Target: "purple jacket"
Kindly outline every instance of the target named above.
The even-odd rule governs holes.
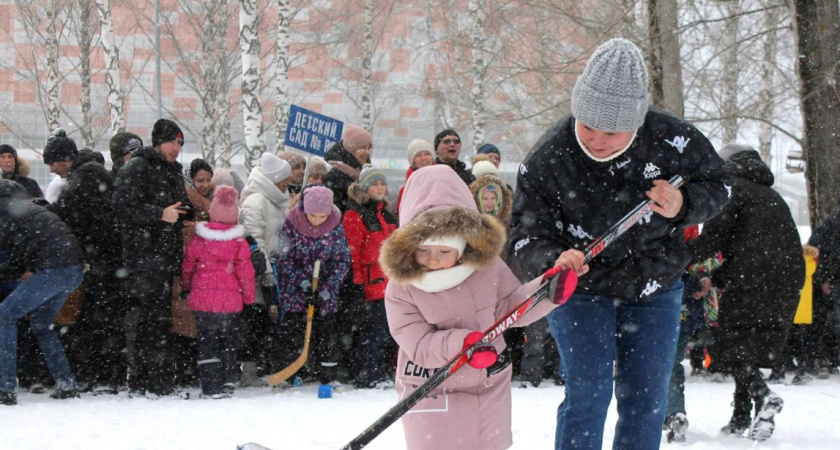
[[[465,184],[449,166],[435,165],[416,172],[408,181],[401,206],[400,227],[383,245],[379,261],[391,281],[386,289],[385,302],[390,332],[400,347],[397,366],[396,389],[401,398],[427,380],[432,373],[461,351],[464,339],[471,331],[483,331],[536,290],[540,279],[522,285],[499,257],[505,242],[505,228],[497,219],[477,212],[475,202]],[[496,373],[464,366],[402,418],[408,450],[450,448],[484,450],[506,449],[512,445],[511,420],[511,366],[495,367]],[[427,237],[454,234],[468,241],[459,265],[451,269],[428,272],[414,261],[414,249]],[[515,324],[523,327],[548,314],[556,306],[544,300]],[[504,339],[498,338],[493,343],[499,353],[505,348]]]
[[[189,242],[182,265],[181,286],[182,290],[190,290],[189,305],[192,310],[217,313],[236,313],[243,311],[243,304],[254,304],[255,290],[255,273],[250,257],[250,248],[244,237],[244,228],[240,225],[233,225],[216,222],[200,222],[196,224],[196,234]]]

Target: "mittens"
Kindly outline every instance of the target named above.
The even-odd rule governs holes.
[[[494,346],[489,343],[481,343],[470,351],[467,352],[468,364],[472,367],[478,369],[483,369],[492,365],[497,361],[498,355]],[[472,331],[464,340],[463,349],[466,349],[482,340],[484,334],[478,331]]]

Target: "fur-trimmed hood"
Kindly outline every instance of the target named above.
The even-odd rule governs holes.
[[[353,182],[348,188],[347,195],[348,193],[348,199],[353,201],[359,205],[366,205],[374,200],[364,191],[360,188],[357,182]],[[387,196],[383,200],[387,207],[388,201]]]
[[[470,186],[470,190],[476,203],[480,211],[480,192],[486,187],[491,184],[497,185],[500,191],[501,198],[501,206],[499,211],[497,217],[503,224],[510,224],[513,199],[513,194],[502,179],[493,175],[484,175],[476,179]]]
[[[496,218],[478,212],[472,196],[464,183],[450,167],[442,165],[428,167],[416,172],[406,184],[400,218],[400,226],[385,242],[380,253],[380,264],[391,281],[404,285],[421,278],[426,270],[414,260],[414,250],[429,237],[456,235],[466,240],[467,244],[459,263],[473,267],[479,271],[489,268],[499,256],[506,241],[505,227]]]

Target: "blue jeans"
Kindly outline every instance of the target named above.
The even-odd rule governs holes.
[[[40,270],[18,286],[0,305],[0,390],[11,393],[16,389],[17,335],[17,321],[30,313],[30,327],[40,346],[50,372],[56,382],[58,389],[76,389],[76,382],[58,337],[52,328],[53,320],[69,295],[80,285],[83,278],[83,266],[79,264]]]
[[[616,363],[615,393],[619,418],[616,427],[613,449],[634,449],[647,450],[659,448],[669,381],[675,354],[676,342],[680,326],[679,321],[683,283],[679,281],[639,303],[624,303],[617,299],[584,293],[574,294],[567,303],[553,311],[548,318],[551,333],[557,343],[561,361],[560,375],[566,380],[565,398],[558,408],[555,444],[557,450],[580,449],[601,450],[607,411],[613,395],[613,364]]]
[[[668,399],[665,414],[666,417],[677,413],[686,413],[685,406],[684,387],[685,383],[685,371],[681,361],[684,359],[689,340],[692,333],[688,327],[681,327],[678,338],[675,353],[675,359],[672,367],[672,371],[668,391]]]

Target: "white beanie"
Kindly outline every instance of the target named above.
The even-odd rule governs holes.
[[[477,178],[489,174],[498,176],[498,170],[496,166],[492,162],[488,161],[479,161],[473,165],[472,170],[472,174]]]
[[[407,148],[407,157],[409,165],[413,167],[413,162],[416,155],[421,151],[428,151],[432,155],[436,154],[432,146],[429,142],[422,139],[417,139],[415,138],[410,141]]]
[[[572,114],[576,120],[592,128],[607,132],[620,132],[637,130],[643,123],[648,110],[647,92],[648,88],[648,74],[641,51],[631,42],[625,39],[617,38],[608,41],[599,46],[589,60],[584,71],[578,79],[573,90],[571,106]]]
[[[434,245],[450,247],[457,250],[459,258],[462,256],[468,242],[463,237],[455,235],[448,235],[446,236],[438,236],[426,238],[420,245]]]
[[[267,152],[262,154],[261,159],[261,165],[260,167],[262,172],[271,182],[276,184],[285,180],[291,176],[291,168],[288,163],[273,154]]]

